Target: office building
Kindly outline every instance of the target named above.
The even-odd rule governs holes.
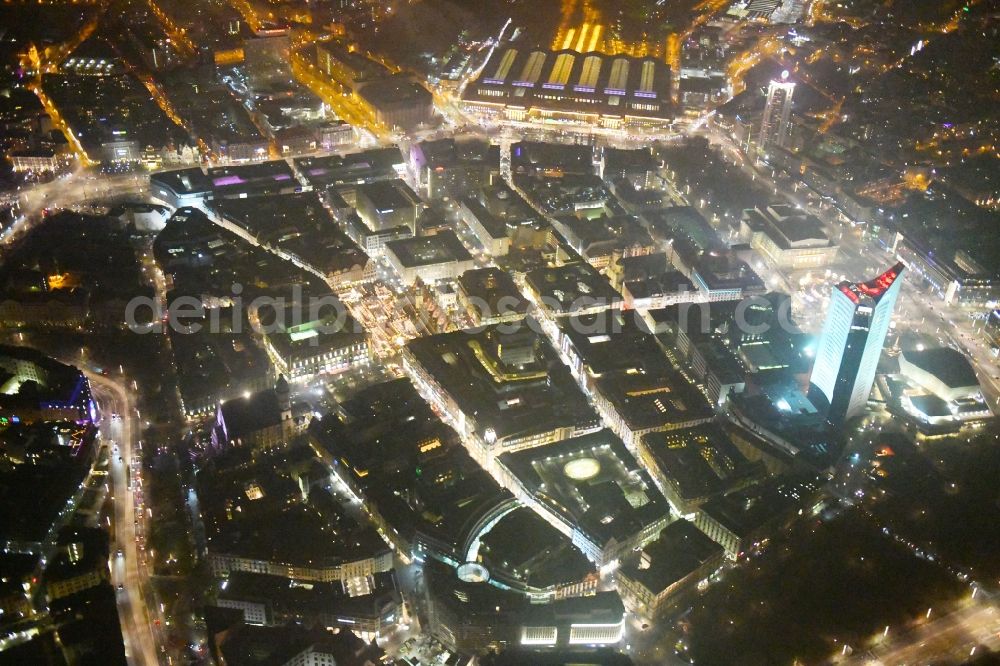
[[[791,132],[790,115],[795,83],[788,80],[789,72],[784,70],[779,80],[772,80],[769,86],[758,139],[758,150],[765,153],[771,146],[786,147],[789,143]]]
[[[833,290],[811,377],[812,384],[824,394],[830,404],[828,418],[831,423],[840,423],[860,413],[864,408],[873,385],[877,366],[900,287],[905,266],[899,263],[871,281],[861,283],[841,282]]]
[[[545,226],[544,222],[524,199],[498,178],[496,182],[460,199],[460,217],[479,242],[489,254],[495,257],[507,254],[513,244],[534,245],[529,239],[533,236],[535,231]]]
[[[347,123],[340,120],[323,123],[319,128],[319,145],[324,150],[333,150],[353,144],[356,140],[356,135],[353,127]]]
[[[12,151],[9,155],[13,171],[17,173],[32,173],[55,172],[70,162],[63,156],[50,149],[41,149],[39,150],[28,150]]]
[[[377,123],[392,130],[411,131],[419,126],[429,124],[434,117],[433,95],[414,78],[404,74],[396,74],[365,84],[356,96],[369,107]]]
[[[242,611],[245,622],[258,625],[275,626],[291,622],[349,629],[370,640],[380,637],[393,629],[401,611],[401,597],[393,571],[374,573],[369,584],[356,591],[353,587],[340,581],[330,582],[290,583],[286,577],[254,572],[236,570],[231,572],[224,587],[219,591],[217,599],[218,606]]]
[[[382,230],[402,226],[408,227],[411,233],[416,233],[416,220],[422,207],[419,198],[407,184],[401,180],[389,180],[357,185],[355,206],[358,214],[368,227],[374,230]]]
[[[502,453],[498,458],[498,474],[502,483],[523,503],[564,534],[597,566],[604,566],[622,557],[655,538],[669,522],[670,507],[651,477],[614,434],[607,430],[600,431],[529,449]]]
[[[244,43],[244,66],[250,86],[256,91],[280,84],[288,85],[292,79],[289,61],[290,45],[290,37],[288,29],[277,28],[262,30]]]
[[[743,488],[765,476],[766,471],[762,463],[750,461],[735,444],[727,428],[717,423],[706,422],[688,428],[663,430],[644,434],[639,445],[640,459],[675,510],[682,515],[690,515],[711,498]]]
[[[47,599],[51,601],[74,595],[106,583],[110,576],[108,561],[109,544],[107,534],[99,528],[75,527],[65,527],[60,530],[53,559],[45,571]]]
[[[290,379],[310,378],[320,374],[336,374],[367,363],[371,355],[364,329],[346,312],[346,308],[329,294],[323,305],[297,312],[295,306],[291,304],[284,309],[274,308],[263,308],[258,311],[259,322],[268,330],[263,336],[264,347],[277,375],[282,375]]]
[[[434,335],[412,340],[403,351],[403,364],[424,396],[455,424],[474,457],[481,462],[499,453],[532,448],[595,431],[600,427],[600,420],[574,382],[569,371],[538,329],[537,321],[524,322],[515,331],[513,324]]]
[[[820,495],[821,485],[817,477],[806,474],[791,473],[787,475],[775,477],[761,484],[714,499],[705,504],[695,517],[695,526],[724,549],[727,557],[735,561],[755,552],[774,535],[815,505]]]
[[[628,559],[617,573],[617,583],[626,607],[645,617],[655,617],[678,594],[705,580],[723,564],[723,549],[686,520],[678,520],[666,527],[657,540],[644,546],[638,555]]]
[[[434,235],[392,240],[385,244],[385,254],[389,264],[404,284],[411,286],[419,279],[427,285],[442,279],[454,279],[466,271],[475,267],[474,259],[453,231],[448,230]]]
[[[108,141],[102,143],[101,148],[103,161],[107,163],[114,163],[137,162],[140,160],[142,151],[138,141],[128,139],[125,132],[115,131],[112,140]]]
[[[449,138],[432,141],[426,141],[412,145],[410,151],[410,160],[421,188],[426,187],[426,193],[431,199],[455,198],[476,192],[488,184],[494,174],[499,174],[500,156],[500,147],[481,140],[459,140]]]
[[[96,417],[96,408],[91,398],[89,381],[79,369],[56,361],[31,348],[2,345],[0,349],[0,423],[30,423],[59,420],[86,424]]]
[[[457,301],[477,326],[512,322],[522,318],[527,313],[528,303],[518,289],[511,275],[495,266],[465,271],[457,280]]]

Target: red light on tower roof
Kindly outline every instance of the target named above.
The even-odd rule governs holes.
[[[853,289],[848,288],[857,295],[859,291],[865,295],[875,299],[881,297],[894,284],[901,274],[905,267],[903,263],[898,263],[884,273],[869,281],[852,285]]]
[[[857,304],[860,302],[860,298],[858,296],[848,283],[838,285],[838,287],[842,293],[846,295],[853,303]]]

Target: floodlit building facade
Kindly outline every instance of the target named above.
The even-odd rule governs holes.
[[[871,281],[860,283],[843,282],[834,287],[821,336],[811,379],[812,384],[825,395],[830,404],[828,419],[831,423],[840,423],[860,413],[864,408],[873,385],[877,366],[905,270],[904,264],[899,263]]]
[[[773,146],[784,147],[788,145],[791,134],[790,114],[795,83],[788,81],[788,70],[782,72],[780,80],[772,80],[769,86],[758,139],[758,149],[763,152]]]

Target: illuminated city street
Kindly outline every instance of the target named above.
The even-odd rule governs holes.
[[[143,490],[141,481],[137,433],[137,415],[127,389],[114,380],[98,375],[91,375],[98,404],[105,417],[104,436],[111,444],[112,451],[111,480],[115,553],[112,563],[112,584],[125,586],[118,593],[118,601],[125,639],[126,651],[131,663],[151,665],[160,663],[153,623],[154,614],[148,609],[149,587],[144,539],[144,529],[147,517],[142,504]]]

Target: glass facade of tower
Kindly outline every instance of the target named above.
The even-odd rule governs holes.
[[[810,382],[826,396],[830,404],[828,419],[831,423],[842,423],[863,411],[873,385],[878,363],[902,281],[901,277],[905,267],[901,262],[872,281],[857,284],[844,282],[834,287]]]
[[[771,81],[769,86],[758,139],[758,149],[765,152],[771,146],[784,147],[788,145],[791,132],[790,115],[795,84],[784,79]]]

